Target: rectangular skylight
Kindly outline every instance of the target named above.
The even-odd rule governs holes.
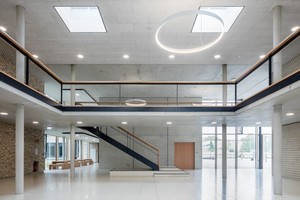
[[[243,9],[243,7],[200,7],[200,10],[207,11],[208,11],[217,15],[223,20],[224,24],[224,32],[228,32],[231,27]],[[192,29],[192,32],[221,32],[221,28],[220,24],[215,18],[205,15],[198,14],[196,17],[194,25]]]
[[[54,7],[66,25],[70,32],[107,32],[99,10],[98,7],[94,6],[96,7]]]

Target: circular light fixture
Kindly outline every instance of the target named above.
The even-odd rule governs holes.
[[[173,123],[171,122],[166,122],[167,125],[171,125]]]
[[[39,56],[35,54],[32,55],[32,56],[37,59],[39,58]]]
[[[75,96],[80,96],[80,94],[78,93],[76,93]]]
[[[2,26],[1,26],[0,25],[0,30],[4,32],[8,30],[4,27]]]
[[[79,54],[76,56],[80,59],[83,59],[85,57],[81,54]]]
[[[38,121],[34,121],[31,123],[35,124],[39,124],[39,122]]]
[[[176,57],[173,55],[169,55],[169,59],[174,59]]]
[[[295,114],[293,113],[286,113],[286,116],[293,116]]]
[[[214,58],[217,59],[221,58],[221,56],[219,55],[215,55]]]
[[[52,130],[52,128],[53,127],[49,126],[48,125],[47,130]]]
[[[211,124],[217,124],[217,122],[213,121],[212,120]]]
[[[130,100],[126,100],[125,103],[126,105],[131,106],[145,106],[146,105],[146,101],[141,99],[128,99]]]
[[[0,112],[0,116],[1,115],[5,116],[9,114],[6,112]]]
[[[83,124],[83,122],[82,121],[78,121],[75,123],[79,124]]]
[[[193,53],[201,51],[211,47],[220,41],[224,33],[224,23],[222,19],[217,15],[211,12],[202,10],[187,10],[189,11],[185,11],[174,14],[166,18],[158,28],[155,34],[155,39],[158,45],[163,49],[170,52],[177,53],[183,53],[181,54],[189,53]],[[174,19],[182,16],[186,16],[187,15],[202,15],[209,16],[216,19],[220,24],[221,26],[221,32],[217,39],[209,43],[195,48],[183,49],[179,49],[170,47],[165,45],[161,43],[158,36],[161,29],[170,21]]]
[[[126,122],[122,122],[123,125],[126,125],[128,123]]]
[[[260,125],[262,123],[260,122],[256,122],[257,125]]]
[[[292,32],[294,32],[298,30],[299,28],[300,30],[300,27],[298,26],[296,26],[292,28],[291,31]]]
[[[126,54],[124,55],[123,56],[124,59],[128,59],[129,57],[130,56]]]

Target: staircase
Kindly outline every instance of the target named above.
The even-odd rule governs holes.
[[[86,130],[92,133],[96,136],[100,138],[117,148],[136,159],[143,163],[149,167],[153,170],[159,170],[159,164],[158,162],[159,158],[158,156],[157,163],[155,163],[147,158],[136,152],[130,148],[119,142],[113,138],[104,133],[98,129],[93,127],[78,127],[84,130]],[[133,138],[140,141],[146,146],[148,146],[145,148],[154,148],[154,147],[144,141],[139,138],[138,138],[124,129],[120,128],[117,128],[121,131],[127,132],[126,133],[128,138]],[[158,150],[158,154],[159,154],[159,150],[155,148],[155,150]]]

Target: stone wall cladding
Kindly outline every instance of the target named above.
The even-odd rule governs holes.
[[[0,121],[0,156],[1,154],[0,161],[0,178],[12,177],[15,176],[15,124]],[[25,128],[24,137],[24,161],[25,159],[24,167],[24,174],[33,173],[33,161],[39,161],[38,172],[43,172],[45,167],[44,156],[44,135],[42,130],[35,129],[29,128]]]

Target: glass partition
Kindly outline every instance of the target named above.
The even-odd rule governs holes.
[[[247,76],[247,77],[237,84],[237,101],[240,102],[248,98],[262,90],[269,86],[269,62],[266,62],[263,64],[253,72]]]
[[[29,80],[28,85],[39,92],[43,94],[52,100],[58,103],[62,102],[61,101],[61,84],[53,78],[47,73],[34,63],[31,61],[29,61]]]
[[[16,78],[16,50],[1,38],[0,41],[0,71],[1,71],[15,78]]]

